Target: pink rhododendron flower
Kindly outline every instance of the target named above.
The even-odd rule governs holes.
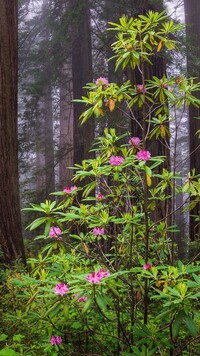
[[[131,139],[130,137],[129,144],[134,146],[137,147],[139,146],[141,142],[140,138],[136,137],[132,137]]]
[[[82,296],[78,298],[77,301],[77,302],[81,303],[79,302],[84,302],[88,300],[88,298],[86,296]],[[79,295],[79,293],[75,294],[75,297],[78,297]]]
[[[67,187],[63,190],[63,191],[68,194],[69,194],[73,191],[77,189],[77,186],[73,185],[75,186]]]
[[[109,276],[110,276],[110,275],[109,271],[107,271],[102,268],[101,267],[98,273],[98,275],[102,277],[103,278]]]
[[[62,297],[67,291],[68,293],[69,289],[67,285],[63,283],[58,283],[60,284],[57,284],[54,290],[54,293],[57,294],[61,295]]]
[[[111,156],[109,161],[111,165],[115,166],[119,166],[120,165],[124,162],[124,158],[121,156],[115,156],[113,155]]]
[[[99,272],[92,272],[92,274],[88,275],[86,279],[88,279],[86,280],[93,284],[97,284],[100,283],[101,279],[102,281],[102,276],[97,273]]]
[[[59,336],[52,336],[50,341],[51,345],[58,345],[62,343],[62,338]]]
[[[99,77],[96,81],[95,84],[98,86],[105,86],[103,87],[107,88],[109,83],[108,79],[103,77]]]
[[[136,89],[138,94],[139,93],[145,94],[147,90],[143,85],[144,84],[137,84]]]
[[[149,151],[141,150],[139,152],[138,150],[136,157],[137,155],[137,159],[140,160],[145,161],[145,162],[151,158],[151,155]]]
[[[147,263],[148,264],[144,264],[143,267],[144,270],[148,270],[151,269],[151,264]]]
[[[85,296],[81,296],[80,299],[79,297],[77,301],[80,302],[85,302],[89,299]]]
[[[100,193],[98,194],[97,194],[96,198],[99,202],[100,201],[104,199],[104,195]]]
[[[52,226],[50,229],[49,236],[52,237],[58,237],[62,232],[60,228],[56,226]]]
[[[101,282],[102,279],[110,275],[110,273],[102,268],[97,272],[92,272],[92,274],[88,275],[86,279],[91,283],[93,284],[97,284]]]
[[[104,235],[104,228],[96,227],[93,229],[93,233],[95,236],[99,236]]]

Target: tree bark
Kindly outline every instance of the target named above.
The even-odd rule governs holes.
[[[18,152],[17,129],[17,0],[1,0],[0,13],[0,245],[6,262],[11,263],[17,258],[21,258],[25,264],[25,254],[22,233],[20,210],[19,188],[18,169]]]
[[[196,77],[196,81],[200,81],[200,68],[199,64],[200,52],[200,30],[199,21],[200,5],[200,1],[194,0],[184,0],[185,12],[186,33],[187,45],[187,68],[189,76]],[[190,153],[190,170],[195,169],[196,174],[200,174],[200,161],[199,157],[200,153],[200,144],[199,135],[196,135],[196,133],[200,128],[200,120],[195,118],[200,116],[200,109],[195,107],[191,105],[189,108],[189,121]],[[193,215],[199,216],[200,207],[200,203],[199,201],[195,208],[191,211],[190,222],[190,239],[195,240],[199,235],[200,231],[199,227],[194,218]],[[200,92],[196,92],[195,96],[200,100]]]
[[[74,15],[75,21],[72,25],[73,26],[72,39],[72,64],[73,86],[73,91],[74,99],[80,99],[84,92],[83,87],[87,82],[91,82],[92,78],[92,64],[91,41],[90,16],[89,0],[71,0],[71,10]],[[79,118],[85,107],[79,104],[74,104],[74,163],[81,163],[83,159],[85,159],[92,156],[89,153],[94,136],[94,120],[88,120],[82,127]]]
[[[54,158],[54,149],[53,128],[53,122],[52,101],[51,84],[50,82],[46,88],[45,87],[44,98],[44,116],[45,130],[44,134],[45,144],[45,192],[46,198],[49,198],[49,194],[55,191],[55,172],[54,165],[55,167]]]
[[[37,184],[36,187],[40,189],[36,191],[40,199],[49,199],[49,194],[55,191],[55,174],[54,151],[53,119],[52,100],[52,71],[50,58],[47,56],[50,37],[50,31],[47,25],[46,20],[48,18],[49,10],[49,4],[48,0],[43,0],[41,21],[43,24],[43,31],[41,35],[41,39],[42,41],[40,45],[44,47],[43,59],[42,66],[43,64],[40,81],[41,89],[40,97],[38,102],[39,108],[39,114],[37,118],[36,136],[36,140],[37,152],[36,157],[37,175],[36,180]]]
[[[74,150],[73,139],[73,124],[74,120],[72,98],[73,93],[72,82],[72,72],[71,65],[65,64],[63,67],[63,75],[64,79],[60,84],[60,130],[59,147],[60,151],[59,158],[59,185],[62,190],[66,185],[70,185],[73,175],[73,169],[67,169],[67,167],[73,167],[74,161],[73,162],[74,157],[73,148]]]

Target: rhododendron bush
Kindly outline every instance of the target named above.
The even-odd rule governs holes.
[[[9,324],[14,320],[24,325],[23,334],[26,341],[33,332],[32,339],[38,339],[40,354],[45,355],[150,355],[187,355],[189,351],[195,355],[198,348],[199,317],[198,306],[200,279],[198,275],[200,268],[195,260],[186,264],[176,260],[177,250],[174,238],[175,228],[171,200],[174,194],[190,193],[198,195],[196,190],[197,176],[190,177],[190,186],[179,187],[174,181],[179,179],[176,171],[171,172],[166,164],[166,156],[155,156],[151,150],[151,143],[162,142],[166,147],[169,137],[170,110],[175,110],[190,104],[199,105],[199,100],[192,94],[200,88],[198,83],[194,84],[193,79],[161,78],[154,77],[149,80],[145,78],[145,63],[151,64],[153,54],[162,50],[174,50],[176,45],[171,34],[179,30],[179,26],[168,20],[164,14],[149,12],[148,16],[140,16],[136,19],[121,18],[119,24],[111,24],[111,29],[117,33],[116,40],[112,45],[116,62],[116,69],[129,67],[133,70],[138,68],[141,75],[140,82],[135,85],[128,81],[119,86],[115,83],[109,83],[107,78],[101,77],[86,85],[87,95],[75,101],[83,103],[87,106],[80,118],[83,122],[97,118],[103,120],[107,112],[116,112],[123,104],[130,113],[135,107],[141,111],[143,117],[140,121],[133,115],[135,133],[125,132],[119,135],[115,129],[106,127],[103,137],[97,137],[93,149],[96,158],[85,160],[74,168],[75,172],[73,180],[70,186],[52,194],[53,199],[26,209],[38,213],[38,218],[28,226],[32,230],[44,225],[44,233],[36,237],[36,241],[44,241],[43,247],[38,257],[29,259],[29,272],[7,278],[6,293],[13,293],[16,313],[6,317]],[[155,211],[166,209],[163,218],[157,218]],[[25,343],[21,342],[21,349],[26,350]],[[29,327],[28,334],[26,328],[28,322]],[[33,351],[33,346],[29,345],[29,349]]]

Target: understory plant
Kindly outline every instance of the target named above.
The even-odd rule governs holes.
[[[199,200],[200,190],[199,177],[195,172],[189,173],[183,186],[178,184],[179,177],[174,164],[171,169],[169,163],[169,121],[175,120],[177,110],[182,111],[189,105],[199,106],[200,102],[194,95],[200,86],[193,78],[179,77],[148,77],[149,70],[156,55],[163,51],[177,50],[173,34],[181,28],[169,20],[165,13],[150,12],[145,16],[128,19],[124,16],[120,18],[119,24],[111,23],[109,30],[116,32],[116,40],[112,46],[117,69],[124,70],[128,68],[137,73],[138,82],[126,81],[120,86],[103,77],[86,85],[87,95],[76,101],[88,106],[79,118],[84,122],[96,118],[103,120],[106,114],[122,111],[133,121],[134,132],[117,133],[115,129],[106,127],[103,136],[97,137],[93,146],[94,158],[85,160],[74,168],[75,172],[72,184],[52,194],[53,199],[26,209],[38,213],[38,218],[28,226],[32,230],[44,225],[44,233],[35,239],[44,241],[44,246],[37,258],[29,258],[29,271],[7,276],[1,288],[4,294],[2,306],[3,328],[0,338],[3,350],[9,349],[17,354],[26,355],[73,355],[121,355],[125,356],[178,355],[198,355],[199,345],[199,303],[200,267],[196,258],[186,264],[177,259],[176,237],[178,233],[174,218],[174,200],[177,195],[187,193],[184,203],[179,209],[192,209]],[[164,147],[162,155],[154,155],[154,146]]]

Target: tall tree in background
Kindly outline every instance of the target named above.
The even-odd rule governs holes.
[[[184,0],[185,12],[186,33],[187,45],[187,67],[189,76],[196,77],[196,81],[200,81],[200,67],[199,63],[200,53],[200,28],[199,23],[200,5],[200,1],[194,0]],[[199,129],[200,131],[200,119],[196,119],[200,117],[200,108],[190,105],[189,110],[189,123],[190,137],[190,169],[195,168],[196,174],[200,174],[200,145],[199,134],[200,133],[196,134]],[[200,202],[198,202],[194,209],[191,211],[190,224],[190,237],[193,241],[198,236],[200,236],[200,231],[199,226],[195,220],[193,215],[199,216],[200,208]],[[200,92],[197,92],[196,96],[200,99]]]
[[[72,29],[71,33],[72,39],[72,66],[73,88],[73,95],[75,99],[80,98],[84,94],[83,87],[88,82],[92,82],[92,56],[91,37],[90,14],[89,0],[71,0]],[[79,118],[83,109],[82,105],[75,104],[74,107],[74,163],[81,163],[83,159],[89,157],[89,151],[94,135],[94,121],[88,122],[83,126],[80,125]]]
[[[36,200],[37,201],[49,198],[49,193],[55,190],[54,153],[53,120],[52,96],[53,78],[54,72],[52,68],[51,41],[51,30],[49,16],[49,0],[43,0],[38,7],[36,16],[34,13],[28,14],[21,20],[23,26],[19,27],[20,35],[20,68],[23,72],[20,71],[20,94],[19,98],[24,102],[24,113],[20,121],[21,127],[20,137],[25,131],[30,139],[29,142],[30,147],[29,156],[35,158],[31,169],[34,174],[34,180],[31,185],[30,178],[27,190],[31,188],[35,190]],[[33,44],[30,47],[29,43]]]
[[[6,261],[10,263],[17,258],[21,258],[25,264],[25,255],[22,235],[20,211],[18,172],[18,154],[17,131],[17,4],[17,0],[2,0],[0,8],[0,193],[0,245]]]
[[[32,5],[36,4],[37,11],[23,19],[20,34],[22,49],[20,53],[22,62],[25,58],[25,74],[21,79],[20,86],[22,90],[25,109],[23,119],[25,128],[27,120],[29,124],[28,130],[32,130],[36,141],[32,143],[33,155],[36,155],[37,171],[36,176],[37,188],[46,192],[46,199],[48,193],[55,190],[52,184],[48,184],[46,177],[55,178],[54,166],[56,166],[56,183],[59,189],[71,182],[73,171],[65,169],[82,161],[88,154],[94,135],[94,122],[89,123],[83,126],[80,125],[79,117],[82,110],[79,105],[71,103],[73,98],[80,98],[83,93],[83,86],[92,80],[92,60],[91,45],[90,12],[89,1],[76,1],[64,0],[60,2],[44,0],[39,3],[33,1]],[[57,109],[52,114],[52,103]],[[29,48],[28,54],[24,55],[26,48]],[[53,160],[53,138],[55,160]],[[54,183],[52,179],[49,183]],[[33,44],[29,47],[29,43]]]
[[[60,57],[59,61],[62,63],[57,68],[59,71],[58,79],[59,85],[59,134],[58,153],[57,155],[59,163],[59,188],[63,189],[64,186],[72,184],[71,183],[73,175],[73,170],[67,167],[73,167],[74,163],[74,127],[73,96],[72,60],[72,43],[70,29],[70,4],[69,0],[65,0],[59,3],[59,7],[60,19],[59,27],[55,26],[55,34],[54,34],[56,41],[59,45],[60,49],[59,53]]]
[[[44,51],[42,67],[42,90],[40,99],[41,105],[41,122],[45,126],[43,127],[44,131],[43,133],[44,145],[45,169],[45,199],[47,199],[52,191],[55,191],[55,183],[54,160],[54,151],[53,128],[53,121],[52,98],[52,70],[51,68],[52,64],[49,58],[48,54],[50,39],[50,31],[46,23],[48,20],[49,4],[49,0],[43,0],[42,11],[42,18],[44,26],[43,33],[43,39],[41,42],[41,47],[43,47]]]
[[[74,136],[74,120],[73,105],[72,101],[73,97],[72,82],[72,73],[71,62],[70,58],[68,63],[66,62],[63,66],[63,77],[60,81],[60,125],[59,148],[59,181],[60,189],[66,185],[70,185],[73,175],[73,169],[65,169],[68,167],[72,167],[74,163],[74,144],[73,140]]]

